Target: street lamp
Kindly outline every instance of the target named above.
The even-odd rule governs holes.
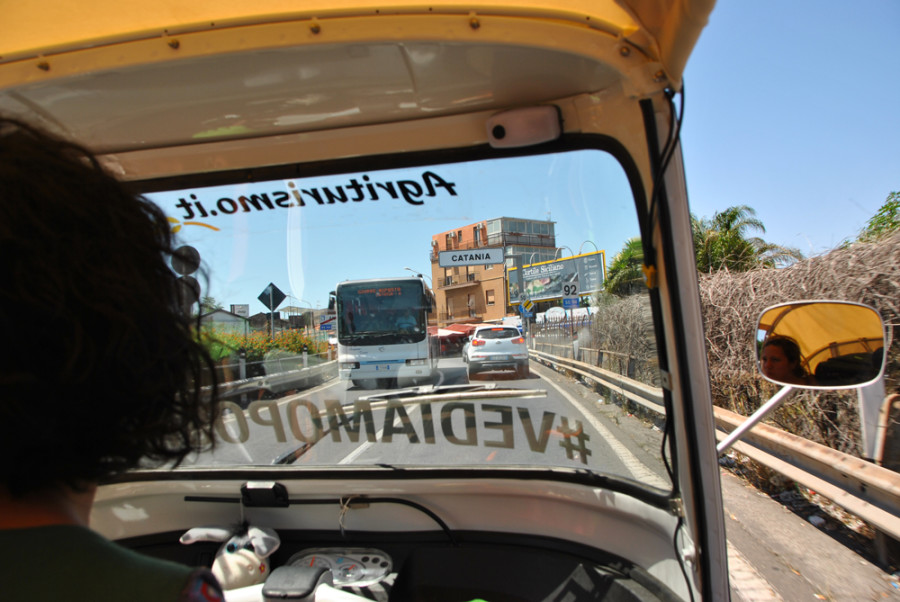
[[[431,277],[424,274],[409,267],[404,267],[403,269],[411,272],[417,275],[415,276],[428,278],[429,282],[432,282],[432,278]]]
[[[595,251],[599,251],[598,246],[597,248],[596,244],[592,242],[594,241],[586,240],[580,246],[578,254],[580,255],[584,244],[588,243],[592,244],[595,248]]]
[[[557,256],[562,249],[564,248],[570,251],[570,256],[574,256],[574,254],[570,248],[566,246],[562,246],[557,248],[553,259],[557,259]]]

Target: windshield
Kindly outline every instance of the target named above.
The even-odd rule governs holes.
[[[618,161],[603,150],[583,149],[524,156],[421,164],[384,170],[385,161],[317,171],[291,166],[234,183],[155,185],[146,195],[164,209],[181,243],[196,250],[200,266],[174,266],[200,293],[188,311],[200,314],[201,337],[215,359],[223,407],[216,450],[192,458],[185,466],[283,466],[287,469],[338,467],[568,468],[584,475],[611,476],[658,488],[670,488],[662,453],[665,422],[658,380],[652,315],[642,276],[639,230],[630,183]]]

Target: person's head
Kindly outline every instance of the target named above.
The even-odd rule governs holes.
[[[173,240],[166,217],[155,205],[129,192],[125,186],[106,173],[87,150],[16,121],[0,118],[0,334],[0,485],[15,495],[58,485],[74,486],[99,481],[144,463],[177,463],[201,445],[212,441],[213,395],[201,395],[201,374],[212,365],[208,355],[194,337],[191,320],[182,314],[178,283],[168,264],[173,252]]]
[[[761,369],[764,375],[776,381],[783,382],[795,382],[808,376],[801,364],[801,354],[798,344],[789,337],[777,336],[768,339],[764,343],[760,359]]]

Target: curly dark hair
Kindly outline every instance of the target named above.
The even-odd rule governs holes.
[[[181,287],[168,264],[176,250],[168,221],[160,209],[108,174],[86,148],[50,135],[20,121],[0,117],[0,403],[0,482],[13,496],[60,484],[76,487],[103,480],[137,466],[179,464],[190,453],[211,445],[216,414],[214,369],[210,357],[194,336],[196,325],[182,310]],[[204,381],[211,384],[212,394],[201,387]]]

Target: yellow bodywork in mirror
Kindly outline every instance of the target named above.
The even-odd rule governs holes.
[[[757,340],[760,354],[767,341],[784,336],[799,345],[801,366],[812,378],[810,386],[857,386],[876,379],[883,367],[884,327],[879,314],[870,307],[855,303],[831,301],[815,301],[784,304],[772,307],[764,311],[759,320]],[[831,369],[839,360],[844,363],[853,362],[860,366],[867,363],[866,370],[855,369],[851,375],[845,368],[838,377]]]

